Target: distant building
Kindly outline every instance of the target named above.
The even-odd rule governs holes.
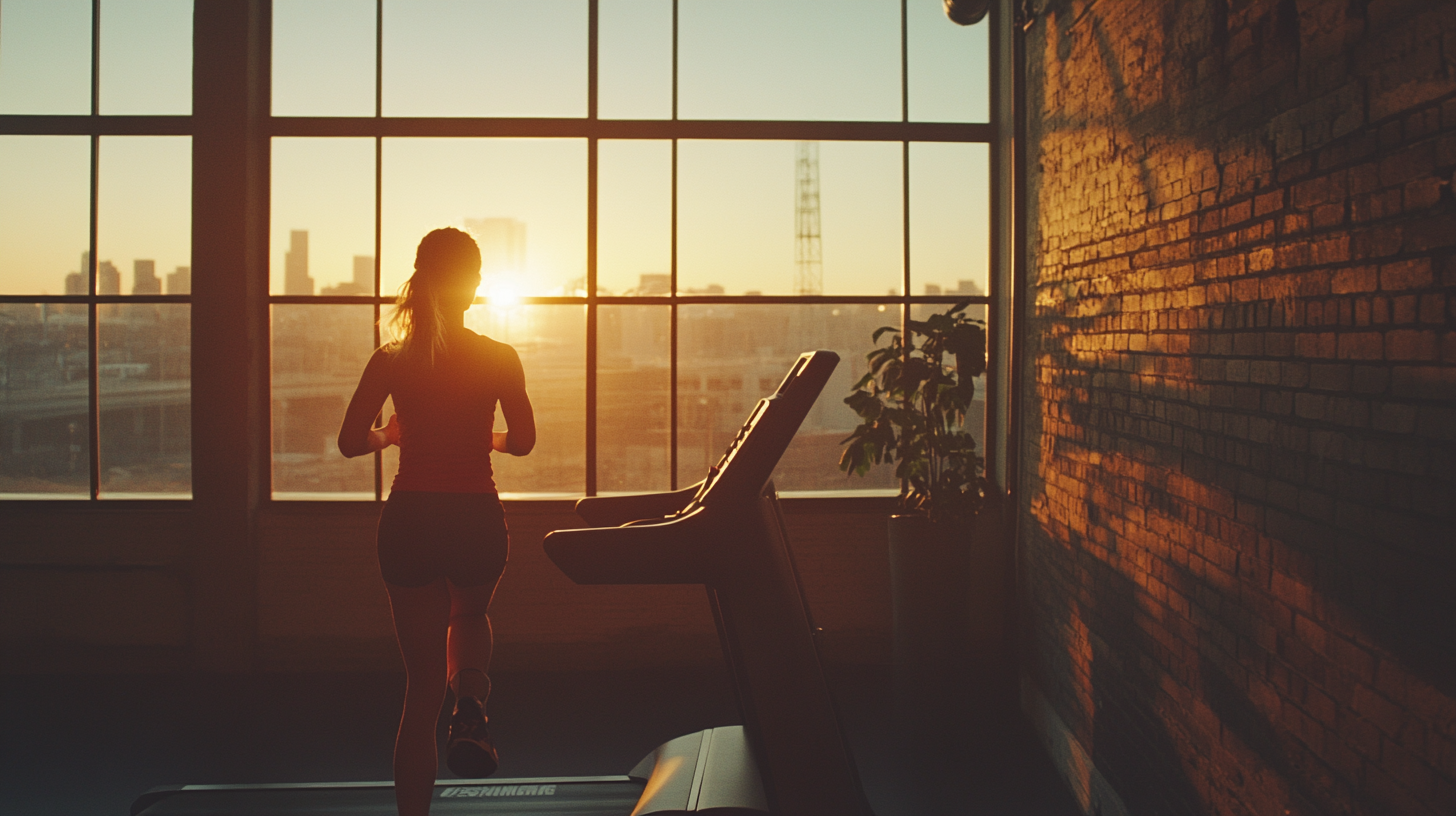
[[[465,230],[472,234],[478,242],[482,258],[481,275],[487,275],[504,272],[520,272],[526,269],[526,224],[514,218],[495,217],[491,218],[465,219]]]
[[[942,294],[942,288],[937,284],[925,284],[925,295],[930,296]]]
[[[667,274],[640,274],[639,279],[639,286],[634,294],[643,296],[666,295],[670,294],[671,284],[671,276]]]
[[[84,295],[88,294],[88,286],[87,273],[83,272],[80,273],[74,272],[67,275],[65,279],[65,295]]]
[[[308,252],[308,230],[291,230],[290,235],[290,245],[285,254],[285,272],[284,289],[286,295],[314,295],[314,281],[309,275]]]
[[[175,271],[167,276],[166,287],[167,294],[176,295],[185,295],[190,294],[190,266],[178,266]]]
[[[375,256],[363,256],[355,255],[353,259],[353,284],[359,288],[361,294],[372,294],[375,271]]]
[[[121,274],[111,261],[100,261],[97,272],[97,295],[121,295]]]
[[[950,294],[980,296],[986,294],[974,280],[958,280],[957,287]]]
[[[373,281],[374,277],[374,256],[353,256],[353,280],[344,282],[332,287],[326,287],[320,290],[320,294],[327,296],[350,295],[372,295],[374,291]]]
[[[132,295],[160,295],[162,291],[162,283],[155,273],[155,260],[150,260],[139,259],[134,261],[134,279]]]

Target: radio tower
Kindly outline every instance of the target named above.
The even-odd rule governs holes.
[[[818,295],[823,294],[822,247],[820,220],[820,203],[818,143],[811,141],[797,142],[796,161],[796,275],[794,292],[798,295]]]

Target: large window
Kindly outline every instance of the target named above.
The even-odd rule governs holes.
[[[540,442],[529,458],[496,457],[499,482],[507,494],[566,495],[669,489],[701,479],[757,399],[771,392],[799,352],[834,349],[842,363],[774,477],[781,491],[885,491],[896,487],[889,467],[852,479],[836,469],[841,441],[858,422],[841,400],[863,369],[873,329],[967,299],[990,325],[994,345],[1005,336],[1005,162],[991,74],[1000,57],[990,21],[964,28],[947,21],[937,0],[281,0],[271,3],[270,69],[267,194],[247,204],[267,230],[267,307],[269,494],[274,499],[378,499],[388,494],[396,452],[345,461],[333,445],[344,407],[388,317],[421,235],[446,224],[472,232],[484,252],[483,282],[467,324],[518,349],[538,415]],[[0,7],[0,498],[186,498],[192,494],[192,175],[222,172],[193,160],[191,0],[6,0]],[[1001,342],[971,428],[994,460],[1005,415],[996,393],[1006,343]],[[201,462],[219,455],[199,440]]]
[[[412,263],[415,244],[428,229],[450,225],[472,232],[483,250],[483,282],[466,324],[518,348],[538,415],[541,443],[527,458],[496,457],[497,478],[506,494],[567,495],[668,489],[696,481],[719,456],[756,400],[771,392],[798,353],[818,348],[835,350],[842,363],[774,477],[784,492],[893,490],[890,467],[851,480],[836,468],[841,441],[858,422],[841,400],[862,373],[873,329],[966,299],[992,324],[997,322],[992,163],[990,24],[956,27],[929,1],[573,0],[461,3],[390,0],[292,0],[274,4],[271,151],[272,486],[274,499],[374,499],[387,495],[395,457],[344,460],[333,445],[342,411]],[[972,417],[976,438],[986,440],[987,410]]]
[[[145,4],[115,0],[8,0],[0,5],[0,498],[187,498],[191,495],[190,380],[191,153],[190,144],[192,8],[188,0],[154,0]]]

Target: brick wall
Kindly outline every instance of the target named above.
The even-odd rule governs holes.
[[[1026,37],[1029,123],[1030,311],[1022,499],[1022,573],[1027,682],[1081,754],[1133,814],[1456,814],[1456,318],[1456,198],[1456,3],[1337,0],[1049,0]]]

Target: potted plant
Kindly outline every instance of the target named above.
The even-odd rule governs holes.
[[[888,519],[889,555],[893,614],[893,655],[897,705],[908,724],[945,714],[944,702],[970,693],[964,685],[972,656],[999,656],[1003,632],[1002,564],[993,535],[976,535],[978,518],[990,500],[975,439],[964,423],[975,395],[975,379],[986,371],[986,334],[983,321],[966,316],[967,300],[925,319],[908,321],[908,333],[887,325],[873,332],[876,348],[866,356],[870,367],[845,401],[863,421],[846,440],[839,468],[863,476],[872,466],[893,461],[902,484],[899,513]],[[887,346],[878,345],[886,334],[891,338]]]
[[[986,337],[984,322],[965,316],[968,300],[923,321],[909,320],[910,337],[890,325],[877,329],[871,337],[878,346],[866,356],[870,367],[845,401],[863,421],[843,443],[848,443],[839,462],[841,470],[862,476],[875,464],[897,460],[896,476],[902,480],[902,517],[920,519],[938,525],[965,525],[976,517],[984,497],[984,482],[975,439],[964,427],[965,416],[975,395],[975,379],[986,369]],[[891,334],[889,346],[878,347],[882,335]],[[917,347],[916,335],[924,339]]]

